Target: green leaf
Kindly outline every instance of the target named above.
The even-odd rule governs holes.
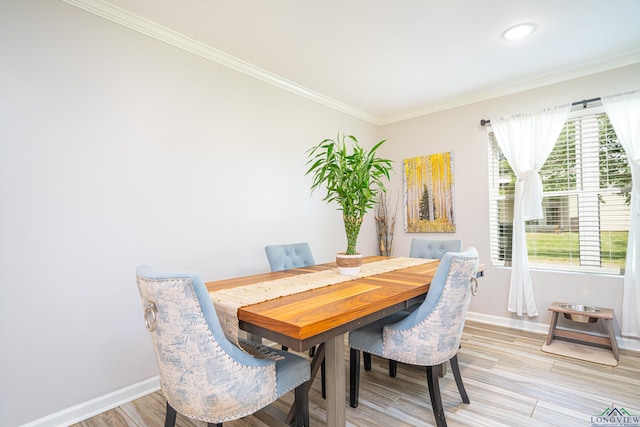
[[[387,191],[384,186],[383,179],[389,180],[390,173],[393,169],[392,160],[377,157],[377,151],[387,140],[378,141],[368,152],[361,146],[354,135],[341,135],[339,131],[336,139],[324,139],[317,145],[306,151],[308,159],[306,165],[311,165],[304,175],[312,174],[311,192],[323,185],[327,192],[322,200],[329,204],[335,202],[343,213],[348,241],[347,253],[355,253],[355,244],[363,217],[374,205],[379,191]],[[350,223],[347,227],[347,218]]]

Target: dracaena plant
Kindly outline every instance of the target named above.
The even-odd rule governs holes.
[[[325,139],[307,151],[308,158],[306,175],[311,174],[313,178],[311,188],[311,192],[320,187],[326,187],[326,196],[322,199],[328,203],[335,202],[342,212],[347,240],[347,247],[345,254],[352,255],[357,253],[356,248],[358,236],[364,216],[375,204],[380,191],[385,191],[384,180],[389,180],[390,174],[393,169],[391,160],[377,157],[377,151],[387,140],[383,140],[377,143],[368,151],[362,148],[355,136],[338,134],[336,139]]]

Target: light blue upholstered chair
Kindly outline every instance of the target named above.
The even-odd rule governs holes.
[[[265,251],[267,256],[271,271],[275,272],[295,268],[315,265],[315,263],[309,244],[305,242],[302,243],[271,245],[265,247]]]
[[[448,252],[461,252],[463,243],[462,239],[431,239],[413,238],[411,242],[409,257],[415,258],[432,259],[441,260],[444,255]],[[410,310],[414,309],[416,307],[411,307]],[[418,303],[421,303],[423,300]]]
[[[299,356],[260,345],[259,350],[265,357],[253,357],[234,345],[225,337],[206,287],[196,272],[162,272],[145,265],[137,268],[137,283],[143,306],[145,324],[150,333],[159,371],[161,389],[167,401],[165,426],[174,427],[177,413],[221,427],[223,422],[247,416],[270,404],[288,392],[295,389],[296,422],[298,426],[309,426],[308,392],[304,384],[310,379],[310,367],[307,360]]]
[[[415,258],[432,259],[442,259],[445,253],[450,252],[458,252],[462,251],[463,240],[459,239],[431,239],[413,238],[411,242],[409,257]],[[397,362],[393,360],[389,360],[389,375],[395,378],[397,370]],[[371,369],[371,359],[369,353],[364,353],[364,363],[366,371]],[[412,311],[418,306],[414,305],[406,310]],[[420,304],[425,300],[423,299],[416,304]]]
[[[436,271],[425,301],[413,312],[398,312],[349,333],[350,359],[350,405],[354,408],[358,406],[360,351],[401,362],[426,367],[428,388],[437,427],[447,426],[440,394],[437,368],[442,362],[450,361],[456,383],[464,403],[470,403],[463,384],[457,359],[464,323],[468,309],[478,267],[478,254],[476,249],[472,247],[463,252],[450,252],[444,255]]]

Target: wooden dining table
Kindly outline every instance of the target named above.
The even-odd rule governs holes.
[[[299,352],[305,351],[314,346],[321,345],[322,355],[316,355],[313,361],[318,361],[324,356],[326,367],[326,425],[333,427],[346,426],[345,363],[345,334],[364,325],[410,306],[427,293],[439,261],[431,261],[424,264],[351,280],[238,308],[239,327],[249,334],[265,338]],[[206,282],[207,289],[211,292],[335,268],[335,262],[313,266],[210,282]],[[387,259],[380,256],[372,256],[363,258],[363,264]],[[312,374],[316,373],[318,366],[312,365]]]

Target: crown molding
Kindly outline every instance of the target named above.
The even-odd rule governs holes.
[[[221,65],[305,98],[371,123],[378,125],[382,122],[379,118],[297,84],[282,77],[237,58],[181,34],[102,0],[61,0],[64,2],[141,33]]]
[[[578,78],[585,77],[590,75],[640,63],[640,53],[636,53],[632,55],[591,64],[587,66],[573,69],[536,79],[522,81],[514,84],[499,87],[495,87],[483,90],[469,96],[462,97],[451,101],[432,105],[405,113],[384,118],[379,121],[379,125],[384,125],[422,116],[446,110],[496,98],[503,96],[510,95]]]

